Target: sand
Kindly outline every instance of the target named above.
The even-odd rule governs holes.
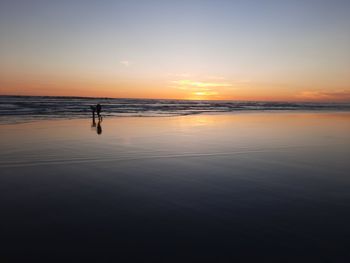
[[[350,113],[264,112],[254,113],[199,115],[175,117],[135,117],[105,118],[100,125],[100,135],[89,119],[57,120],[43,120],[19,124],[1,124],[0,179],[1,237],[4,242],[0,254],[2,261],[38,259],[55,260],[79,260],[93,259],[101,261],[117,260],[143,262],[158,260],[172,262],[208,260],[212,262],[229,262],[233,260],[265,262],[350,262],[350,175]]]

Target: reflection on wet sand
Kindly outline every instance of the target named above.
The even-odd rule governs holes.
[[[103,120],[102,116],[99,116],[98,118],[97,127],[96,125],[96,121],[95,116],[93,113],[92,120],[91,129],[92,127],[94,131],[96,128],[96,133],[99,135],[103,134],[102,133],[102,126],[101,124]]]
[[[70,251],[76,257],[88,255],[86,251],[97,257],[103,255],[114,256],[116,247],[122,248],[118,253],[124,262],[141,262],[138,258],[130,260],[130,255],[135,255],[135,247],[141,251],[134,257],[151,258],[157,248],[157,254],[166,260],[175,247],[188,247],[190,256],[206,262],[227,262],[226,258],[233,258],[232,262],[326,262],[349,262],[350,253],[346,246],[350,235],[350,197],[349,193],[350,113],[264,113],[238,114],[151,118],[109,118],[104,124],[104,136],[95,136],[102,133],[102,119],[47,120],[29,123],[1,126],[0,177],[2,238],[7,241],[1,248],[10,258],[18,251],[51,255],[53,246],[60,251]],[[182,262],[188,255],[175,252],[173,262]],[[92,133],[86,126],[91,123]]]

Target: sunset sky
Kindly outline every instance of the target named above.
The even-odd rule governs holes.
[[[244,0],[210,0],[158,0],[123,0],[66,0],[55,1],[43,0],[1,0],[0,5],[0,94],[23,95],[52,95],[139,98],[203,99],[244,100],[336,101],[350,101],[350,0],[344,0]]]

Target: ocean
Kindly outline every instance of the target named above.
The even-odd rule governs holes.
[[[237,101],[205,101],[145,99],[126,99],[104,98],[64,97],[28,96],[0,96],[0,122],[19,121],[27,121],[33,119],[77,118],[90,117],[91,112],[90,105],[102,104],[104,116],[152,117],[165,116],[174,116],[189,115],[207,113],[222,113],[248,111],[350,111],[350,103],[333,103],[277,102]]]

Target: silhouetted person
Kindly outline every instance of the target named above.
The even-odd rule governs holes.
[[[93,120],[95,119],[95,113],[97,109],[97,107],[95,106],[90,106],[90,108],[92,112]]]
[[[96,107],[97,114],[100,119],[101,117],[100,112],[101,114],[102,106],[99,104],[97,104]]]
[[[96,131],[97,129],[97,133],[99,136],[102,132],[102,125],[101,127],[102,117],[100,120],[100,117],[97,124],[97,128]]]

